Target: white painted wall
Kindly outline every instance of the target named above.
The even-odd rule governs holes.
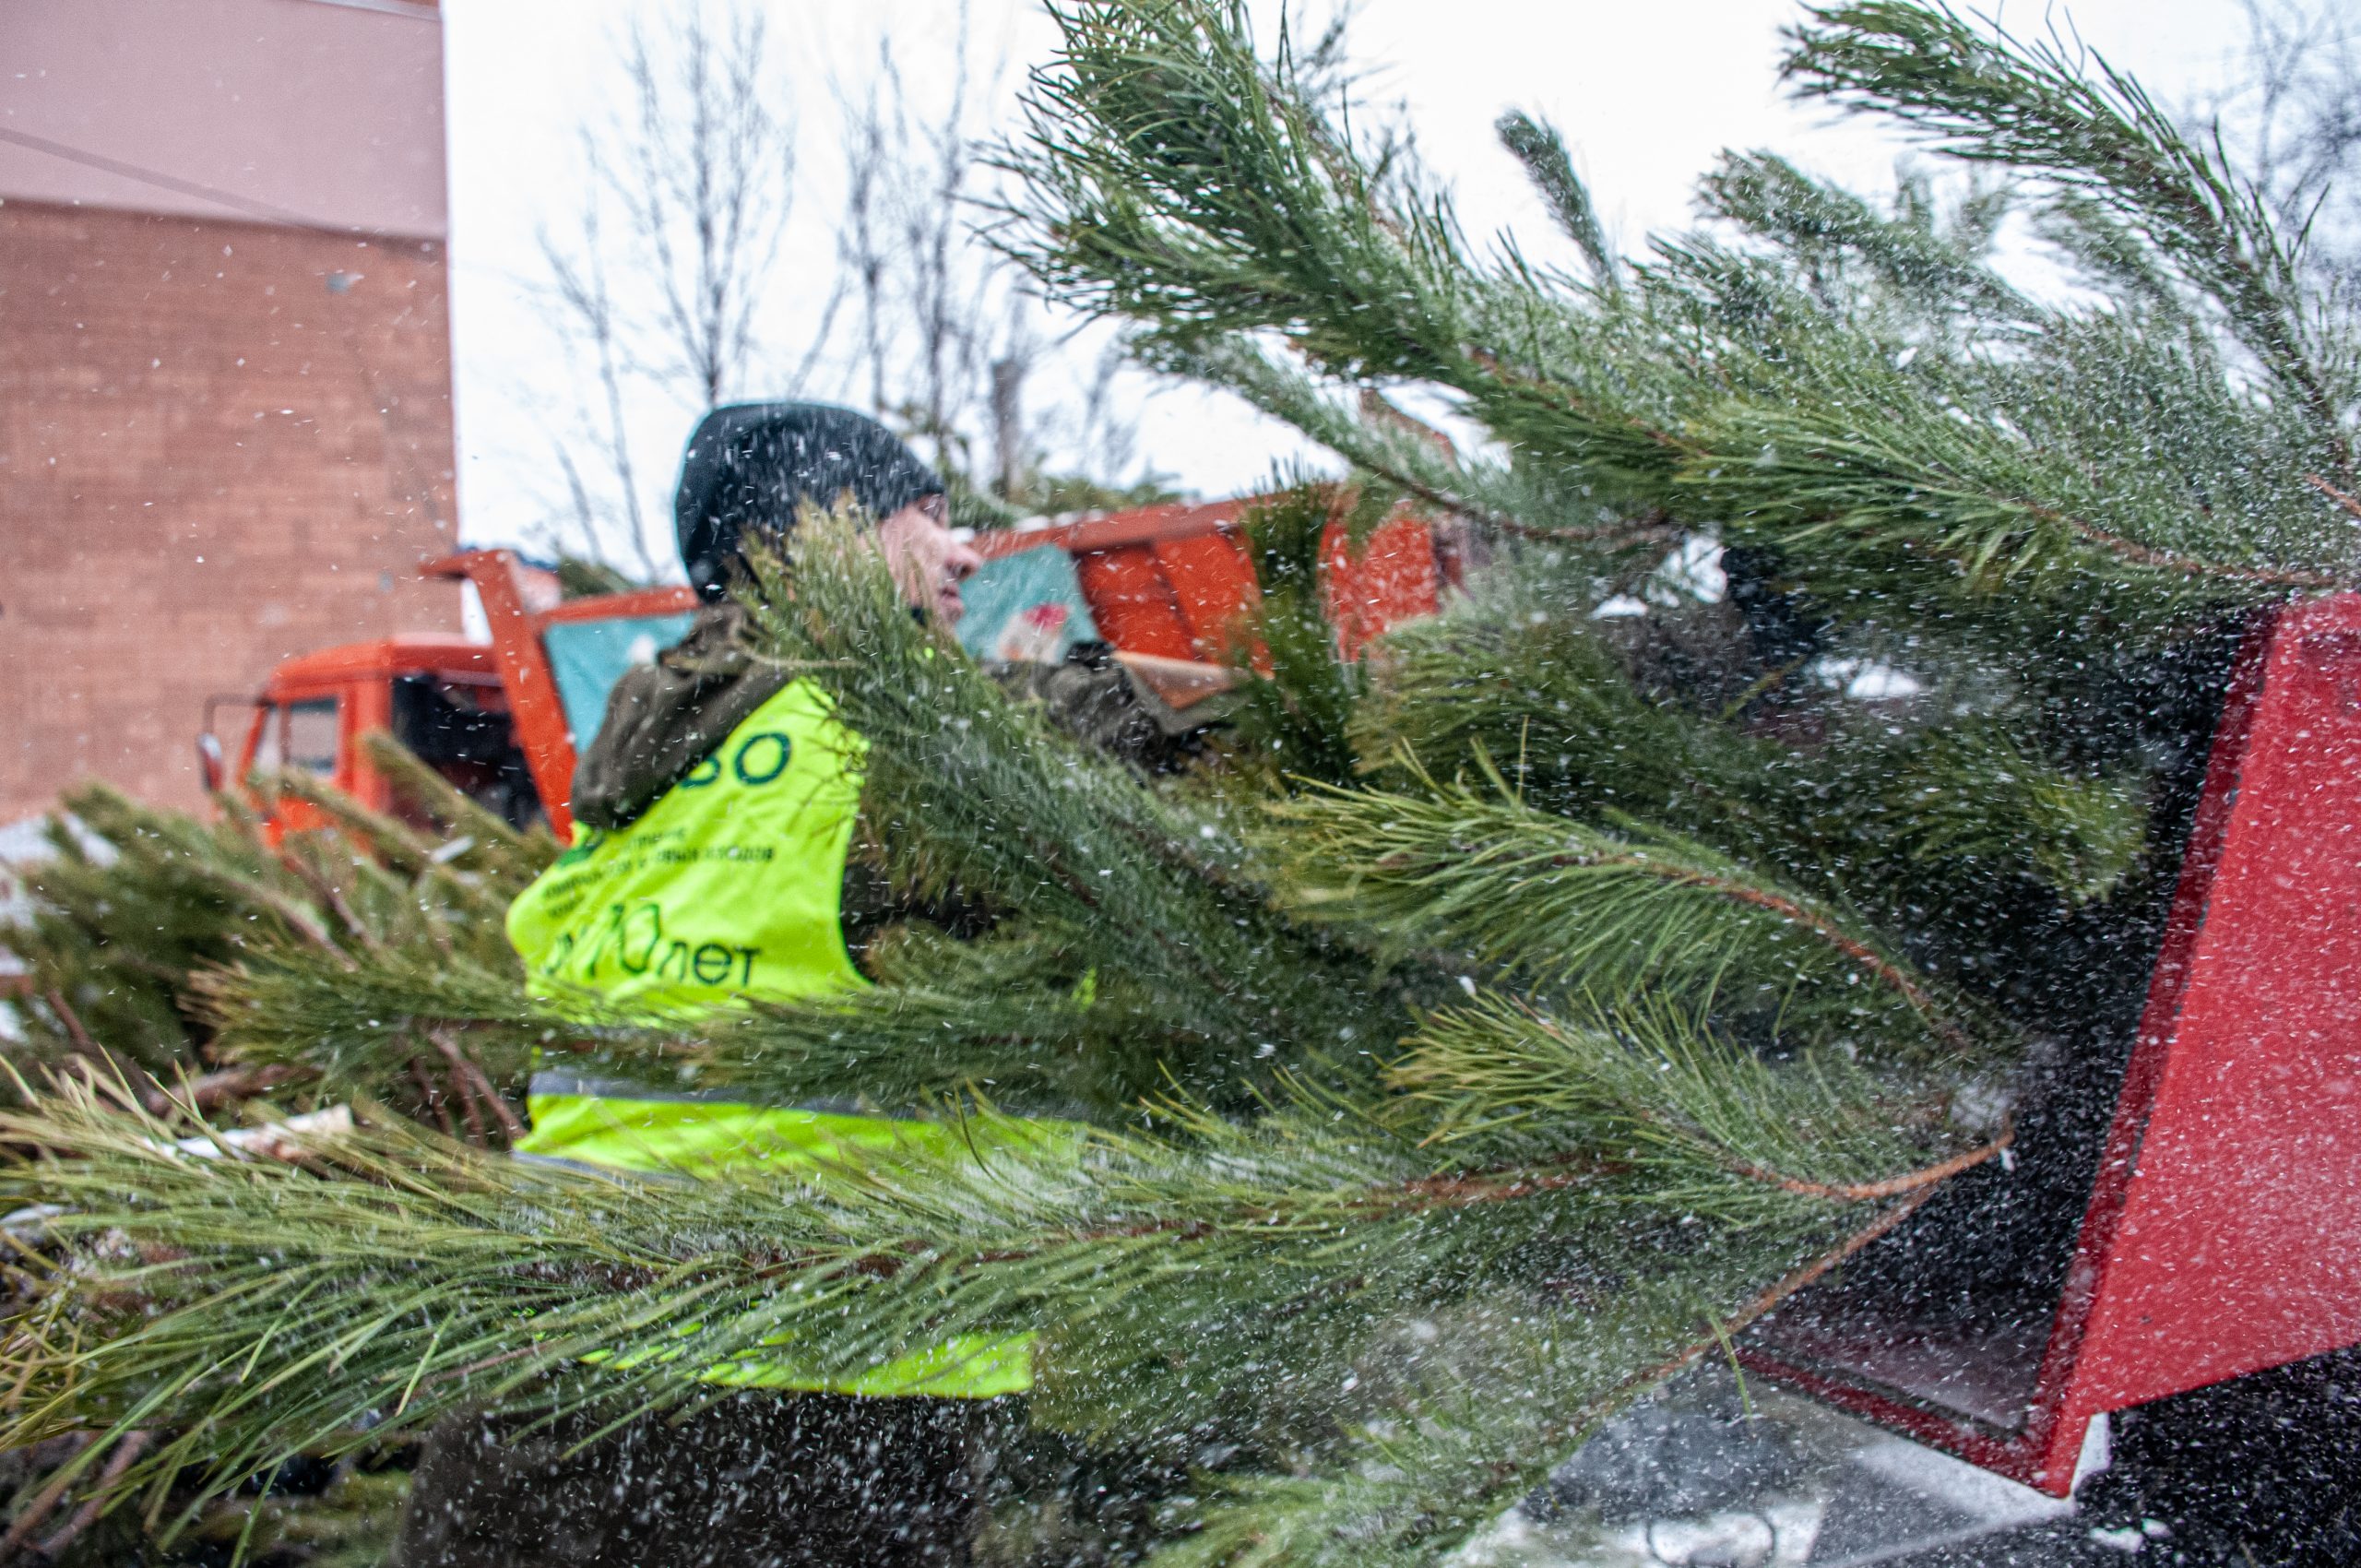
[[[243,219],[439,241],[447,235],[442,19],[432,0],[0,0],[0,197],[188,216]]]

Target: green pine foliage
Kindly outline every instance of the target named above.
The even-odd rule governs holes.
[[[49,857],[22,868],[32,913],[25,924],[0,937],[27,968],[27,1002],[21,1009],[34,1059],[55,1063],[104,1046],[129,1063],[168,1075],[175,1065],[200,1063],[204,1030],[179,1004],[192,971],[231,959],[242,945],[269,934],[303,938],[328,932],[312,892],[265,844],[249,815],[235,810],[212,827],[176,814],[148,810],[111,789],[95,784],[70,792],[48,826]]]
[[[1291,59],[1257,56],[1242,11],[1225,6],[1086,4],[1060,8],[1067,53],[1036,79],[1032,141],[1014,154],[1035,190],[1022,255],[1071,301],[1139,324],[1146,350],[1236,388],[1370,469],[1489,517],[1578,541],[1622,543],[1667,517],[1809,559],[1819,586],[1875,590],[1826,596],[1823,613],[1927,629],[1951,617],[2075,635],[2169,626],[2169,609],[2343,582],[2352,568],[2349,536],[2319,485],[2348,478],[2355,374],[2348,326],[2302,283],[2282,238],[2213,150],[2187,142],[2128,82],[1978,31],[1952,12],[1905,4],[1809,12],[1788,65],[1797,89],[1902,116],[1950,150],[2011,166],[2142,264],[2155,292],[2089,309],[2029,299],[1916,210],[1887,216],[1770,158],[1733,159],[1702,194],[1712,225],[1655,248],[1620,289],[1562,277],[1521,255],[1472,255],[1445,199],[1396,155],[1367,157],[1332,105],[1309,97]],[[1509,452],[1505,461],[1450,462],[1321,397],[1323,383],[1442,387]]]
[[[364,741],[373,763],[396,782],[418,826],[367,810],[315,778],[297,773],[257,781],[261,794],[219,796],[213,822],[144,805],[95,783],[69,793],[50,826],[51,856],[23,868],[32,917],[0,938],[28,968],[24,1065],[80,1063],[147,1087],[149,1102],[187,1078],[204,1098],[244,1098],[268,1083],[312,1083],[316,1063],[334,1063],[334,1032],[300,1025],[303,1050],[272,1051],[270,985],[277,975],[301,972],[349,1005],[366,1005],[364,978],[388,969],[473,979],[481,997],[512,997],[518,982],[516,960],[501,934],[505,905],[555,853],[546,835],[521,834],[455,790],[385,735]],[[336,1082],[417,1110],[451,1100],[474,1121],[499,1120],[478,1053],[410,1039],[400,1055],[373,1059],[366,1083]],[[272,837],[262,814],[278,800],[296,802],[320,825]]]
[[[1451,1008],[1457,978],[1421,954],[1371,954],[1376,922],[1310,909],[1313,885],[1262,841],[1291,831],[1284,813],[1240,835],[1239,794],[1173,794],[1075,749],[901,609],[889,577],[840,522],[805,518],[793,567],[763,563],[753,608],[776,658],[825,682],[868,743],[866,813],[891,875],[961,890],[1002,912],[1002,928],[950,962],[943,939],[908,932],[880,988],[853,999],[718,1021],[605,1017],[577,999],[487,995],[465,964],[393,947],[322,964],[292,942],[250,958],[212,993],[249,1050],[318,1030],[305,1065],[352,1084],[449,1028],[587,1043],[619,1064],[800,1098],[838,1087],[969,1123],[987,1154],[682,1185],[609,1182],[486,1157],[387,1114],[294,1160],[192,1158],[185,1116],[69,1084],[0,1132],[43,1152],[16,1180],[55,1209],[44,1238],[74,1267],[43,1277],[9,1352],[22,1390],[8,1431],[20,1442],[99,1423],[77,1480],[133,1431],[169,1431],[109,1480],[168,1535],[212,1493],[294,1453],[359,1448],[463,1405],[632,1415],[708,1399],[734,1364],[777,1355],[843,1372],[936,1335],[1033,1329],[1044,1343],[1034,1419],[1090,1438],[1196,1453],[1209,1438],[1282,1471],[1357,1467],[1414,1428],[1440,1465],[1385,1489],[1407,1551],[1435,1546],[1434,1509],[1469,1510],[1537,1477],[1565,1436],[1755,1309],[1781,1276],[1888,1219],[1953,1165],[1994,1152],[1988,1134],[1948,1123],[1924,1087],[1813,1060],[1773,1076],[1704,1010],[1538,1011],[1536,987]],[[1338,1496],[1248,1476],[1210,1493],[1198,1546],[1234,1527],[1227,1510]],[[1556,977],[1579,969],[1588,933],[1563,921],[1536,929],[1524,957]],[[1498,1444],[1487,1414],[1515,1407],[1518,1430],[1556,1435],[1492,1460],[1471,1491],[1465,1456]],[[1011,1147],[1001,1104],[1085,1118]],[[1534,1409],[1511,1388],[1559,1387],[1562,1402]],[[1484,970],[1511,988],[1524,958]]]
[[[1384,517],[1393,493],[1384,486],[1347,487],[1300,479],[1273,488],[1271,495],[1242,512],[1238,529],[1257,584],[1258,602],[1234,630],[1230,663],[1246,674],[1241,695],[1224,738],[1226,752],[1257,786],[1287,788],[1295,780],[1349,781],[1358,763],[1350,730],[1355,709],[1369,690],[1361,663],[1345,661],[1323,605],[1323,552],[1332,526],[1358,542]]]
[[[1893,116],[2008,184],[1910,184],[1889,204],[1830,186],[1768,152],[1728,156],[1703,183],[1698,230],[1615,257],[1556,133],[1524,114],[1500,122],[1581,268],[1470,246],[1402,137],[1355,130],[1334,40],[1265,54],[1228,0],[1072,0],[1013,161],[1030,192],[1007,242],[1062,297],[1125,323],[1150,362],[1238,391],[1345,458],[1350,487],[1301,486],[1252,517],[1267,664],[1216,777],[1149,779],[1074,746],[914,618],[844,520],[806,516],[789,560],[758,562],[750,616],[770,658],[823,685],[867,743],[862,849],[901,887],[957,895],[991,920],[977,942],[912,922],[878,944],[872,991],[714,1017],[627,1016],[583,996],[528,994],[496,936],[508,881],[391,836],[357,883],[463,913],[419,923],[362,900],[350,940],[317,941],[290,915],[216,962],[201,992],[219,1051],[357,1099],[362,1128],[271,1158],[192,1153],[201,1112],[74,1077],[0,1121],[12,1202],[43,1206],[6,1345],[0,1443],[97,1433],[60,1471],[67,1487],[193,1528],[206,1499],[299,1453],[359,1452],[459,1408],[660,1420],[777,1355],[846,1373],[956,1332],[1039,1335],[1033,1422],[1205,1468],[1161,1522],[1157,1560],[1206,1565],[1435,1562],[1521,1494],[1616,1405],[1729,1335],[2012,1138],[1981,1093],[2056,1016],[2034,973],[2062,935],[2137,934],[2176,852],[2159,810],[2189,741],[2153,710],[2158,668],[2198,671],[2252,606],[2355,581],[2355,333],[2240,178],[2110,71],[1919,4],[1807,10],[1786,66],[1796,90]],[[611,1180],[504,1160],[382,1105],[409,1063],[448,1044],[514,1074],[539,1050],[633,1075],[934,1115],[975,1132],[954,1154],[686,1183]],[[1316,619],[1318,536],[1352,496],[1414,499],[1471,520],[1495,559],[1453,607],[1345,666]],[[2000,226],[2025,219],[2089,283],[2065,302],[2024,291],[1990,259]],[[1389,412],[1394,392],[1442,397],[1489,438],[1455,455]]]

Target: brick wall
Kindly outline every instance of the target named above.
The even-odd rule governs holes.
[[[330,644],[457,625],[455,589],[414,579],[421,559],[449,551],[456,530],[445,252],[436,243],[12,201],[0,206],[0,824],[46,807],[75,778],[101,777],[147,799],[190,806],[201,799],[192,742],[207,695],[250,691],[279,659]]]

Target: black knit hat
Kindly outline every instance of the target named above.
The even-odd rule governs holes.
[[[882,423],[852,410],[822,404],[780,402],[727,406],[711,410],[700,421],[684,451],[675,506],[677,541],[688,579],[708,600],[723,598],[743,549],[744,533],[777,543],[793,527],[801,502],[832,509],[846,493],[872,519],[883,519],[921,498],[944,493],[943,481]]]

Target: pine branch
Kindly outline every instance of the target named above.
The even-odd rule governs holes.
[[[1657,998],[1559,1020],[1492,993],[1429,1018],[1388,1079],[1442,1110],[1441,1138],[1489,1147],[1536,1126],[1643,1161],[1664,1149],[1685,1183],[1702,1160],[1786,1193],[1860,1202],[1903,1196],[1999,1154],[2008,1138],[1953,1153],[1901,1176],[1891,1174],[1926,1158],[1940,1119],[1941,1096],[1921,1084],[1914,1099],[1893,1076],[1874,1075],[1839,1053],[1821,1051],[1775,1066],[1715,1037],[1700,1016]]]
[[[1992,932],[2040,897],[2062,916],[2109,898],[2142,863],[2153,798],[2132,740],[2104,767],[2083,758],[2068,766],[2043,754],[2041,726],[2015,714],[1905,725],[1848,718],[1833,693],[1789,695],[1775,711],[1819,742],[1802,746],[1748,731],[1750,700],[1726,712],[1701,712],[1676,695],[1643,695],[1596,623],[1571,618],[1538,590],[1547,580],[1465,605],[1391,636],[1382,678],[1356,717],[1355,742],[1374,778],[1392,790],[1417,790],[1419,774],[1388,760],[1411,755],[1446,778],[1493,758],[1527,803],[1612,830],[1617,813],[1692,837],[1817,897],[1842,899],[1925,944],[1940,932],[1946,948],[1975,954],[1991,947]],[[2077,741],[2105,757],[2097,736]]]
[[[306,1069],[335,1091],[406,1103],[410,1063],[432,1047],[430,1030],[460,1028],[469,1040],[471,1058],[499,1081],[521,1088],[535,1044],[584,1032],[594,1038],[604,1017],[529,999],[513,956],[458,956],[423,941],[403,941],[354,959],[290,945],[258,946],[234,967],[199,970],[186,983],[192,1004],[218,1031],[221,1054],[247,1066]]]
[[[1152,997],[1172,1047],[1164,1065],[1195,1093],[1257,1080],[1352,1031],[1372,1039],[1398,1030],[1401,1015],[1388,996],[1369,987],[1355,960],[1279,917],[1237,861],[1216,869],[1232,832],[1060,734],[907,611],[885,571],[842,522],[811,516],[798,528],[792,575],[778,563],[758,563],[752,618],[783,666],[819,681],[865,742],[864,811],[901,880],[919,885],[953,885],[1041,929],[1069,934],[1082,962]]]
[[[819,1167],[794,1177],[636,1186],[479,1156],[394,1125],[309,1146],[298,1162],[191,1158],[174,1146],[182,1128],[67,1084],[27,1111],[0,1117],[0,1140],[45,1153],[11,1173],[15,1196],[59,1206],[49,1230],[76,1262],[50,1275],[7,1345],[19,1396],[6,1435],[15,1443],[95,1420],[109,1436],[83,1452],[89,1466],[133,1430],[176,1433],[117,1478],[121,1489],[160,1488],[192,1464],[216,1491],[310,1445],[350,1446],[469,1401],[492,1408],[660,1408],[697,1396],[719,1366],[783,1355],[822,1370],[859,1368],[909,1346],[959,1334],[1040,1328],[1065,1357],[1113,1356],[1132,1378],[1130,1340],[1100,1331],[1147,1310],[1210,1324],[1325,1295],[1362,1324],[1355,1343],[1441,1278],[1480,1290],[1531,1233],[1596,1220],[1628,1236],[1634,1190],[1613,1163],[1560,1156],[1475,1171],[1437,1163],[1370,1121],[1331,1122],[1323,1091],[1250,1129],[1176,1106],[1186,1142],[1101,1132],[1078,1144],[979,1113],[973,1157],[922,1145],[850,1170]],[[1697,1182],[1761,1189],[1747,1224],[1817,1225],[1827,1203],[1705,1161]],[[1185,1425],[1204,1405],[1182,1399],[1164,1418]]]
[[[138,804],[103,785],[73,790],[62,803],[70,816],[52,819],[50,857],[22,868],[33,911],[29,926],[7,933],[6,944],[27,960],[35,992],[72,999],[72,1021],[51,1007],[60,1046],[80,1030],[150,1071],[168,1076],[176,1066],[200,1066],[207,1031],[184,1006],[187,977],[196,968],[230,960],[247,944],[294,941],[333,950],[332,918],[303,876],[268,845],[246,814],[232,808],[216,824]]]
[[[1859,196],[1807,175],[1775,153],[1726,154],[1701,183],[1701,200],[1707,210],[1767,241],[1813,270],[1860,267],[1898,301],[1933,315],[1940,325],[1956,329],[1952,316],[1965,317],[1982,334],[2036,327],[2042,314],[1984,262],[1935,232],[1924,215],[1916,221],[1882,216]],[[1848,309],[1862,302],[1846,299]]]
[[[1243,8],[1212,4],[1139,6],[1090,0],[1051,10],[1069,42],[1058,65],[1035,72],[1027,113],[1032,146],[1005,153],[1006,163],[1055,198],[1022,214],[1004,242],[1057,291],[1089,309],[1182,323],[1202,335],[1286,321],[1306,352],[1333,370],[1418,375],[1434,364],[1433,345],[1456,340],[1461,310],[1449,280],[1459,241],[1446,204],[1414,194],[1390,201],[1386,165],[1372,172],[1302,93],[1303,83],[1258,61],[1246,39]],[[1370,313],[1365,328],[1339,330],[1358,302]],[[1334,296],[1335,311],[1300,308],[1323,293]]]
[[[442,857],[439,863],[487,875],[505,885],[522,887],[556,858],[560,847],[543,826],[519,831],[446,780],[387,732],[372,731],[360,737],[360,746],[373,766],[384,773],[407,803],[429,817],[441,839],[433,848]],[[455,852],[451,847],[464,839],[469,847]]]
[[[1251,393],[1372,469],[1449,497],[1455,488],[1365,449],[1377,444],[1237,342],[1256,331],[1283,338],[1316,372],[1343,379],[1403,378],[1448,386],[1525,468],[1633,513],[1720,519],[1860,583],[1908,574],[1928,601],[1917,624],[1940,636],[1964,618],[2051,624],[2143,598],[2189,606],[2354,581],[2351,547],[2303,486],[2333,424],[2308,404],[2244,412],[2248,434],[2275,418],[2303,430],[2291,463],[2217,460],[2185,423],[2160,444],[2089,417],[2027,432],[2008,415],[2054,365],[2011,374],[2007,357],[2073,339],[2074,317],[2035,311],[1938,242],[1819,192],[1810,221],[1933,310],[1956,321],[1957,350],[1939,352],[1850,321],[1858,289],[1817,301],[1797,274],[1811,247],[1747,265],[1699,243],[1668,245],[1620,296],[1557,290],[1515,262],[1489,271],[1465,257],[1447,206],[1423,196],[1411,174],[1375,172],[1282,72],[1257,64],[1241,13],[1184,1],[1146,9],[1087,5],[1059,12],[1065,51],[1034,80],[1031,142],[1010,159],[1032,192],[1010,243],[1040,277],[1077,304],[1142,324],[1153,351]],[[1956,23],[1918,6],[1864,6],[1910,37],[1857,71],[1888,70],[1892,104],[1942,76]],[[2027,92],[2059,139],[2075,93],[2111,102],[2132,88],[2069,82],[2044,55],[1978,44],[2001,93]],[[2158,180],[2209,178],[2161,126],[2125,107],[2108,144]],[[2244,395],[2185,357],[2140,387],[2169,400],[2191,379],[2233,405]],[[1777,165],[1760,161],[1725,181],[1723,197],[1741,210],[1769,199],[1750,184],[1789,184]],[[1997,160],[2049,156],[1997,120],[1987,152]],[[2227,217],[2189,244],[2265,245]],[[1831,592],[1831,613],[1865,613],[1866,596]],[[2266,504],[2223,506],[2225,490]]]
[[[1661,515],[1631,518],[1604,506],[1589,486],[1554,482],[1547,469],[1525,463],[1502,465],[1442,452],[1430,442],[1393,424],[1368,421],[1243,335],[1212,339],[1192,333],[1145,336],[1135,346],[1145,361],[1167,372],[1221,386],[1345,457],[1355,469],[1376,476],[1442,512],[1465,518],[1498,535],[1600,552],[1610,558],[1662,542],[1673,533]],[[1652,460],[1661,453],[1653,444],[1643,442]]]
[[[897,886],[959,895],[997,922],[971,946],[909,926],[872,946],[873,992],[699,1018],[624,1015],[587,996],[528,996],[496,915],[547,853],[390,762],[464,851],[330,800],[340,831],[269,854],[251,828],[124,819],[125,906],[197,943],[225,1046],[324,1087],[396,1094],[491,1141],[533,1051],[628,1075],[921,1111],[939,1135],[868,1164],[637,1185],[483,1158],[373,1111],[355,1137],[193,1157],[194,1105],[155,1115],[96,1062],[129,1054],[60,987],[54,1031],[88,1039],[77,1078],[0,1123],[11,1199],[53,1206],[0,1365],[20,1389],[0,1442],[92,1431],[58,1497],[220,1488],[308,1447],[351,1448],[464,1405],[512,1413],[682,1409],[782,1359],[835,1376],[960,1335],[1038,1334],[1037,1419],[1182,1452],[1216,1434],[1263,1469],[1212,1491],[1180,1561],[1432,1562],[1619,1401],[1878,1233],[2011,1135],[1958,1123],[1952,1088],[2010,1047],[2027,949],[2060,931],[2132,951],[2155,867],[2145,828],[2210,667],[2194,652],[2132,681],[2153,650],[2288,592],[2355,578],[2337,315],[2217,154],[2176,142],[2133,84],[1910,5],[1816,11],[1789,67],[1809,91],[1876,107],[2065,192],[2048,215],[2106,295],[2066,309],[2020,297],[1985,262],[2002,196],[1857,198],[1767,155],[1726,160],[1707,185],[1715,234],[1668,240],[1619,269],[1553,132],[1503,126],[1598,275],[1586,283],[1470,247],[1400,138],[1354,130],[1333,42],[1260,57],[1240,4],[1072,0],[1061,58],[1035,77],[1023,203],[1002,237],[1064,296],[1124,320],[1157,362],[1240,390],[1401,493],[1479,517],[1500,549],[1477,604],[1392,636],[1345,683],[1307,606],[1319,505],[1257,519],[1272,654],[1325,782],[1266,810],[1250,779],[1145,779],[1066,745],[919,620],[845,520],[809,517],[747,589],[766,656],[820,686],[863,741],[865,828]],[[1404,386],[1445,398],[1491,440],[1453,454],[1384,411]],[[108,869],[65,858],[85,956],[132,928],[96,921]],[[1856,701],[1840,659],[1892,660],[1923,686]],[[180,946],[108,956],[168,970]],[[1097,1123],[1018,1123],[1000,1105]],[[1622,592],[1643,614],[1594,621]]]
[[[2282,240],[2260,192],[2228,170],[2220,152],[2191,143],[2137,83],[2089,51],[2079,63],[2054,43],[2024,44],[2000,30],[1979,30],[1947,6],[1892,0],[1812,8],[1813,25],[1792,30],[1785,74],[1800,94],[1888,114],[1923,133],[1954,157],[2032,169],[2106,206],[2136,226],[2195,283],[2220,302],[2232,327],[2273,380],[2307,410],[2319,448],[2340,476],[2351,473],[2353,457],[2345,417],[2314,351],[2294,248]]]
[[[1074,968],[1069,952],[1048,963],[993,941],[967,955],[943,955],[931,976],[887,975],[880,988],[835,1001],[759,1006],[744,1016],[708,1019],[677,1036],[683,1063],[704,1086],[742,1086],[766,1102],[847,1099],[897,1109],[973,1090],[1014,1109],[1105,1122],[1136,1121],[1142,1103],[1169,1087],[1171,1060],[1185,1059],[1194,1042],[1174,1035],[1154,995],[1120,976]]]
[[[1588,189],[1573,171],[1571,156],[1555,128],[1517,110],[1503,113],[1494,126],[1502,144],[1525,165],[1528,175],[1549,206],[1552,216],[1583,254],[1596,283],[1609,291],[1619,287],[1620,277],[1617,260],[1609,250]]]
[[[1355,764],[1347,728],[1367,680],[1359,659],[1348,665],[1340,658],[1337,634],[1323,613],[1322,561],[1328,527],[1351,524],[1356,514],[1382,518],[1391,507],[1370,486],[1356,496],[1333,483],[1311,481],[1291,486],[1245,510],[1238,529],[1254,575],[1258,600],[1234,629],[1228,661],[1247,671],[1239,703],[1224,736],[1225,750],[1247,770],[1262,773],[1282,787],[1289,776],[1337,783],[1350,779]]]
[[[1523,804],[1495,771],[1490,792],[1421,777],[1421,795],[1316,790],[1277,810],[1294,832],[1275,848],[1286,860],[1289,902],[1310,917],[1359,926],[1384,943],[1463,947],[1539,987],[1584,989],[1605,1003],[1658,991],[1737,1003],[1758,995],[1775,1008],[1831,1008],[1842,1016],[1867,1008],[1880,1028],[1925,1035],[1954,1050],[1967,1050],[1978,1030],[1970,1009],[1890,952],[1881,937],[1834,909],[1759,875],[1697,842],[1623,818],[1613,830],[1548,815]]]
[[[1752,316],[1747,334],[1711,333],[1699,344],[1721,386],[1700,386],[1683,415],[1674,483],[1685,507],[1724,517],[1730,538],[1772,545],[1824,579],[1830,602],[1842,602],[1845,576],[1892,578],[1940,563],[1928,586],[1986,617],[1996,611],[1955,600],[1991,597],[2002,587],[2051,600],[2059,612],[2122,611],[2100,596],[2125,583],[2165,611],[2348,582],[2355,572],[2351,539],[2321,527],[2323,512],[2297,477],[2311,464],[2309,426],[2228,386],[2214,350],[2201,337],[2139,331],[2118,320],[2049,315],[1972,352],[1896,337],[1850,296],[1829,307],[1774,263],[1697,244],[1667,247],[1663,282],[1719,311]]]
[[[1935,1189],[1928,1187],[1900,1202],[1733,1308],[1714,1275],[1729,1259],[1710,1255],[1664,1263],[1604,1301],[1572,1281],[1556,1281],[1560,1298],[1538,1308],[1516,1302],[1504,1332],[1497,1323],[1482,1356],[1429,1360],[1400,1416],[1369,1421],[1326,1465],[1311,1475],[1205,1478],[1214,1496],[1192,1534],[1151,1559],[1166,1568],[1381,1563],[1422,1564],[1453,1561],[1465,1540],[1539,1484],[1557,1459],[1636,1396],[1722,1346],[1759,1317],[1901,1224]],[[1785,1234],[1754,1238],[1767,1258],[1784,1246],[1804,1251]]]

